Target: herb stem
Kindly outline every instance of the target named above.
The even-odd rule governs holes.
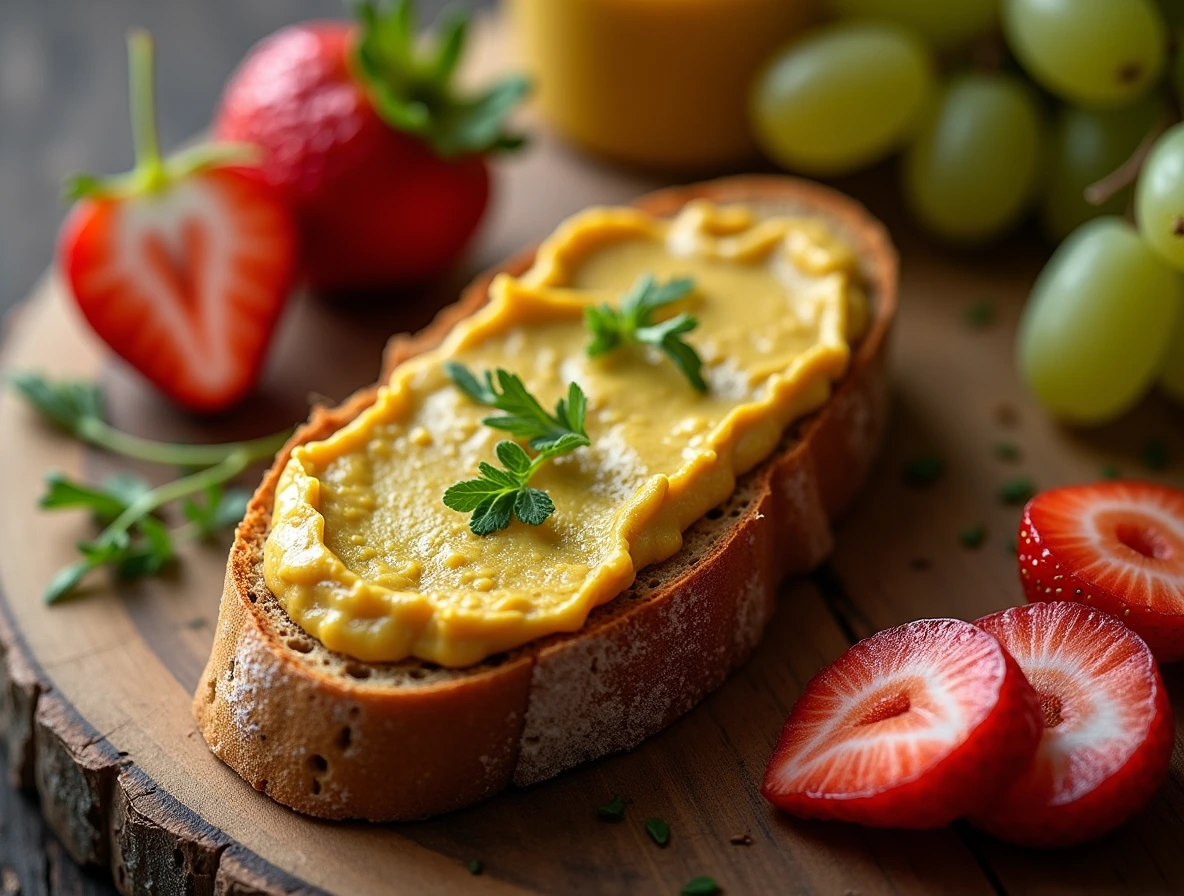
[[[246,454],[249,462],[269,459],[277,453],[290,436],[290,430],[247,441],[216,444],[175,444],[143,438],[115,429],[99,417],[85,417],[77,422],[76,433],[81,440],[116,454],[136,460],[182,467],[205,467],[219,464],[236,454]]]
[[[169,482],[151,490],[131,503],[100,535],[99,541],[106,541],[128,531],[137,521],[173,501],[202,491],[209,487],[222,484],[240,474],[250,465],[253,459],[246,451],[238,450],[230,453],[221,462],[200,471]]]

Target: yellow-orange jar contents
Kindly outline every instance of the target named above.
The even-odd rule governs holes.
[[[747,91],[755,72],[777,47],[813,19],[815,0],[508,0],[520,52],[536,80],[536,94],[543,116],[569,139],[594,152],[622,161],[650,167],[706,170],[737,165],[756,155],[746,117]]]

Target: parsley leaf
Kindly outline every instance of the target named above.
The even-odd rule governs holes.
[[[245,516],[247,505],[251,496],[245,489],[235,488],[224,489],[220,483],[211,485],[204,490],[204,502],[199,502],[193,497],[185,499],[182,505],[182,511],[187,519],[194,525],[197,537],[203,540],[213,538],[219,531],[236,526]]]
[[[597,816],[602,820],[610,822],[618,822],[623,821],[627,803],[624,798],[617,794],[609,803],[597,807]]]
[[[681,896],[713,896],[722,892],[722,890],[717,882],[709,876],[705,875],[700,875],[690,880],[680,891]]]
[[[586,440],[569,440],[567,448],[555,443],[532,460],[523,447],[507,439],[498,443],[495,450],[505,469],[483,462],[479,464],[480,477],[455,483],[444,492],[443,500],[446,506],[459,512],[471,512],[470,529],[475,535],[484,536],[508,527],[513,517],[528,525],[541,525],[555,510],[554,503],[545,491],[529,487],[529,480],[540,466],[553,457],[586,444]]]
[[[665,846],[669,843],[670,831],[668,824],[663,819],[656,817],[651,817],[646,820],[645,825],[645,829],[653,841],[660,846]]]
[[[218,444],[184,444],[150,440],[113,428],[105,419],[102,389],[90,382],[71,380],[52,381],[37,373],[19,371],[8,376],[13,389],[32,407],[54,425],[83,442],[131,459],[185,468],[185,476],[155,487],[129,472],[117,472],[96,485],[75,481],[60,472],[49,472],[39,506],[47,510],[88,509],[103,530],[96,538],[76,545],[83,558],[58,572],[46,585],[45,601],[53,603],[70,594],[90,571],[107,566],[121,577],[130,578],[158,573],[176,557],[174,543],[178,538],[207,538],[219,530],[236,524],[243,517],[250,494],[241,489],[222,489],[225,483],[242,473],[252,462],[271,459],[287,440],[291,430],[252,440]],[[157,514],[166,506],[178,502],[191,525],[170,530]]]
[[[458,388],[474,401],[506,412],[506,416],[491,416],[483,419],[483,424],[527,440],[532,449],[542,450],[564,444],[561,454],[590,443],[585,430],[586,396],[574,381],[569,386],[567,396],[558,400],[554,414],[549,414],[529,391],[518,376],[500,368],[494,373],[486,370],[483,382],[464,366],[456,362],[447,362],[446,373]]]
[[[627,344],[652,346],[664,352],[698,392],[706,392],[708,387],[701,374],[702,360],[696,351],[681,338],[698,326],[698,319],[684,312],[657,323],[654,318],[658,310],[685,297],[694,287],[690,278],[673,279],[660,286],[652,275],[642,275],[622,299],[617,309],[605,304],[585,307],[585,325],[592,337],[585,350],[591,358],[605,354]]]
[[[28,372],[10,373],[10,381],[17,392],[30,404],[60,428],[80,437],[87,419],[103,419],[103,404],[101,391],[96,385],[84,381],[66,380],[52,382],[37,374]]]
[[[458,482],[448,488],[442,497],[446,506],[459,512],[472,513],[469,530],[482,537],[507,528],[514,517],[528,525],[539,526],[555,512],[555,504],[545,491],[529,487],[530,478],[547,461],[591,444],[585,429],[587,403],[585,395],[576,383],[570,382],[566,396],[558,401],[554,414],[548,413],[517,376],[499,368],[495,374],[487,371],[482,380],[461,364],[449,361],[445,370],[456,386],[474,401],[506,412],[506,416],[484,417],[483,424],[526,440],[538,454],[533,458],[518,442],[506,440],[498,442],[494,449],[502,468],[486,462],[479,463],[479,478]]]

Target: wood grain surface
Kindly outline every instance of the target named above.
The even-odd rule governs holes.
[[[963,825],[926,834],[798,822],[770,809],[756,792],[760,773],[789,707],[809,677],[863,634],[920,616],[974,616],[1022,601],[1010,542],[1020,510],[999,500],[1000,485],[1022,475],[1040,487],[1094,478],[1106,462],[1128,473],[1184,484],[1178,461],[1159,471],[1140,465],[1144,445],[1157,439],[1174,459],[1184,456],[1184,422],[1176,409],[1153,399],[1121,425],[1085,435],[1052,425],[1026,396],[1014,374],[1011,350],[1015,318],[1046,249],[1026,237],[974,258],[946,254],[916,234],[896,205],[892,170],[843,184],[888,222],[902,251],[903,274],[894,366],[895,418],[886,453],[871,487],[839,528],[835,556],[819,575],[787,584],[771,628],[752,660],[701,706],[639,748],[435,820],[392,826],[324,824],[296,816],[253,790],[209,754],[188,715],[188,701],[213,635],[226,545],[189,549],[169,577],[128,585],[94,580],[83,599],[46,609],[39,596],[50,572],[70,559],[73,541],[91,531],[85,518],[32,511],[48,467],[99,477],[113,462],[48,430],[9,394],[0,396],[0,610],[0,641],[5,649],[0,695],[10,774],[36,793],[65,850],[89,865],[111,869],[122,892],[233,893],[326,890],[345,893],[673,893],[693,875],[711,874],[728,893],[1167,893],[1184,891],[1184,768],[1178,750],[1170,779],[1144,815],[1098,843],[1053,853],[1005,847]],[[384,337],[395,328],[420,326],[453,287],[415,296],[376,297],[377,305],[342,308],[302,294],[285,323],[259,396],[240,412],[212,422],[182,417],[146,392],[130,374],[104,358],[52,280],[45,280],[5,340],[0,364],[103,379],[117,425],[152,436],[206,438],[257,433],[301,414],[309,391],[337,398],[375,376]],[[656,179],[607,169],[540,135],[528,153],[501,166],[497,204],[471,262],[489,263],[547,233],[565,215],[589,203],[621,201],[659,185]],[[900,470],[911,457],[935,453],[946,459],[946,475],[924,490],[907,487]],[[630,800],[623,823],[607,824],[594,810],[616,794]],[[651,843],[642,826],[650,815],[665,818],[673,832],[666,849]],[[987,327],[970,328],[966,309],[984,299],[996,313]],[[960,530],[985,525],[986,542],[973,551],[960,544]],[[1165,675],[1179,714],[1184,702],[1184,676],[1169,668]],[[1003,461],[994,451],[1001,440],[1019,447],[1019,460]],[[465,867],[473,859],[484,863],[479,877]]]

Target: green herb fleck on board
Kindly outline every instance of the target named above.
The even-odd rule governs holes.
[[[1013,538],[1008,540],[1006,547],[1007,552],[1011,555],[1018,555],[1018,544],[1016,539]]]
[[[684,885],[680,891],[681,896],[715,896],[722,893],[722,889],[716,881],[709,876],[701,875],[694,878]]]
[[[1166,469],[1169,462],[1169,454],[1166,444],[1160,440],[1154,439],[1146,442],[1142,448],[1140,457],[1143,465],[1152,470],[1159,471]]]
[[[1116,464],[1108,463],[1101,466],[1099,473],[1101,478],[1105,480],[1116,480],[1121,478],[1121,473]]]
[[[906,485],[917,488],[929,486],[936,482],[943,475],[945,468],[945,461],[937,455],[922,455],[907,461],[904,467],[903,478]]]
[[[670,830],[668,825],[662,818],[652,817],[645,821],[645,829],[653,841],[660,846],[667,846],[670,836]]]
[[[1018,462],[1021,458],[1021,451],[1018,445],[1010,442],[1000,442],[995,445],[994,454],[1000,460],[1007,462]]]
[[[619,822],[623,820],[626,807],[626,802],[621,796],[616,796],[607,804],[597,807],[597,816],[602,820],[610,822]]]
[[[479,875],[483,872],[484,868],[483,862],[478,859],[473,859],[467,863],[467,868],[470,874],[475,876]]]
[[[1011,505],[1023,504],[1035,494],[1035,487],[1031,479],[1024,477],[1016,477],[1005,482],[1000,486],[998,494],[1001,501],[1006,504]]]
[[[971,550],[975,550],[982,546],[986,539],[987,533],[986,526],[979,524],[963,529],[959,534],[959,539],[964,548]]]
[[[987,328],[995,321],[996,311],[994,303],[988,297],[980,297],[971,303],[967,308],[965,314],[965,322],[969,328],[979,330]]]

